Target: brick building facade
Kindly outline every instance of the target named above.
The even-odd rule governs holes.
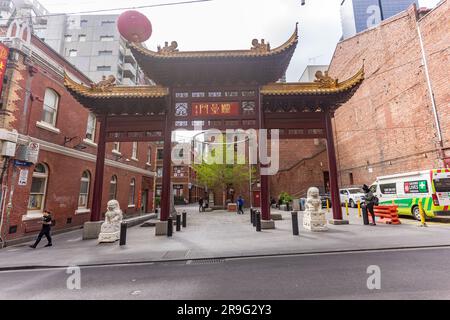
[[[449,0],[444,0],[423,17],[419,16],[415,6],[383,22],[380,26],[361,33],[338,44],[330,66],[330,75],[343,79],[347,77],[353,69],[365,63],[365,79],[356,94],[336,112],[334,126],[341,185],[372,183],[377,176],[424,169],[439,168],[450,165],[450,116],[449,51],[450,35],[448,31],[450,15]],[[436,122],[427,79],[425,61],[428,65],[430,83],[434,97],[439,127]],[[423,50],[420,42],[419,31],[423,40]],[[426,58],[424,62],[423,52]]]
[[[1,41],[10,49],[1,101],[0,120],[0,128],[4,134],[17,132],[17,146],[24,145],[34,142],[39,144],[39,155],[36,163],[14,162],[19,157],[2,157],[2,166],[4,170],[2,184],[1,212],[2,216],[1,237],[7,241],[34,236],[39,229],[42,210],[47,209],[54,213],[54,230],[65,230],[81,227],[85,221],[89,221],[95,171],[97,131],[95,118],[66,91],[63,82],[65,71],[81,82],[90,83],[90,80],[62,57],[24,27],[16,27],[2,32]],[[149,143],[123,143],[119,145],[111,143],[106,146],[108,151],[105,169],[104,194],[102,201],[102,208],[106,208],[107,201],[111,198],[117,198],[126,217],[153,210],[156,147]]]

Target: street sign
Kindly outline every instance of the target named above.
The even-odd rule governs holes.
[[[15,159],[14,161],[14,165],[16,166],[20,166],[29,167],[33,165],[31,162],[28,162]]]
[[[27,158],[29,162],[36,163],[38,162],[39,150],[39,143],[34,142],[30,142],[27,149]]]
[[[25,186],[27,185],[28,171],[29,173],[28,169],[22,169],[19,174],[18,185],[21,186]]]

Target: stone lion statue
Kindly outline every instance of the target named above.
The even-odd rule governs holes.
[[[120,238],[120,226],[123,219],[123,215],[118,200],[110,200],[107,204],[107,211],[105,214],[105,221],[102,225],[98,240],[98,242],[114,242]]]
[[[308,189],[307,198],[305,206],[305,210],[303,218],[303,225],[305,229],[312,231],[325,231],[327,230],[325,213],[322,209],[322,204],[320,196],[320,190],[316,187],[312,187]]]
[[[307,195],[306,206],[306,210],[313,211],[319,211],[321,207],[321,204],[320,193],[319,189],[315,187],[312,187],[308,189]]]

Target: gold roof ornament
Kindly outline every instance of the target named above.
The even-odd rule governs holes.
[[[317,78],[313,81],[316,83],[319,83],[321,88],[336,88],[338,84],[338,79],[334,79],[328,75],[328,71],[325,71],[323,74],[322,71],[317,71],[315,74],[315,78]]]
[[[76,97],[80,97],[94,99],[128,98],[160,98],[168,96],[169,92],[168,88],[161,86],[152,86],[148,85],[144,86],[116,86],[114,76],[110,76],[96,84],[92,84],[89,86],[84,84],[78,83],[72,79],[66,74],[64,74],[64,86]]]
[[[266,96],[289,95],[322,95],[342,93],[349,91],[361,83],[364,79],[364,67],[362,67],[355,75],[345,81],[341,82],[332,78],[327,73],[321,75],[317,74],[320,77],[313,82],[306,83],[302,82],[284,83],[274,83],[266,85],[261,88],[261,94]]]
[[[161,54],[168,54],[180,51],[176,48],[178,48],[178,44],[176,41],[172,41],[170,45],[168,45],[168,42],[165,42],[165,46],[161,48],[161,46],[158,46],[157,48],[157,52]]]
[[[97,83],[93,83],[91,84],[91,88],[93,91],[102,92],[111,92],[113,87],[116,85],[116,79],[113,75],[109,75],[107,79],[106,76],[102,76],[102,80]]]
[[[259,43],[258,39],[253,39],[252,42],[252,46],[251,50],[254,50],[262,52],[266,52],[270,51],[270,44],[268,43],[266,44],[264,39],[261,39],[261,43]]]

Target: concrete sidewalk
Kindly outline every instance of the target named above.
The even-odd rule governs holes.
[[[156,237],[154,227],[133,227],[127,231],[127,246],[119,246],[117,242],[113,244],[98,244],[96,240],[82,240],[82,229],[55,236],[53,247],[44,248],[45,239],[35,251],[26,244],[8,247],[0,251],[0,269],[30,266],[58,266],[160,261],[191,259],[237,257],[267,255],[383,249],[450,245],[450,225],[431,225],[427,228],[417,228],[417,222],[410,220],[400,225],[390,225],[364,226],[355,209],[350,210],[350,224],[338,226],[329,225],[329,232],[313,233],[302,228],[302,215],[299,213],[300,236],[292,236],[291,217],[290,212],[274,211],[283,215],[283,220],[276,222],[276,229],[257,232],[249,222],[249,211],[244,215],[222,211],[198,213],[196,206],[176,207],[180,211],[184,209],[188,210],[188,226],[180,232],[174,232],[173,237]],[[331,213],[326,214],[331,218]]]

